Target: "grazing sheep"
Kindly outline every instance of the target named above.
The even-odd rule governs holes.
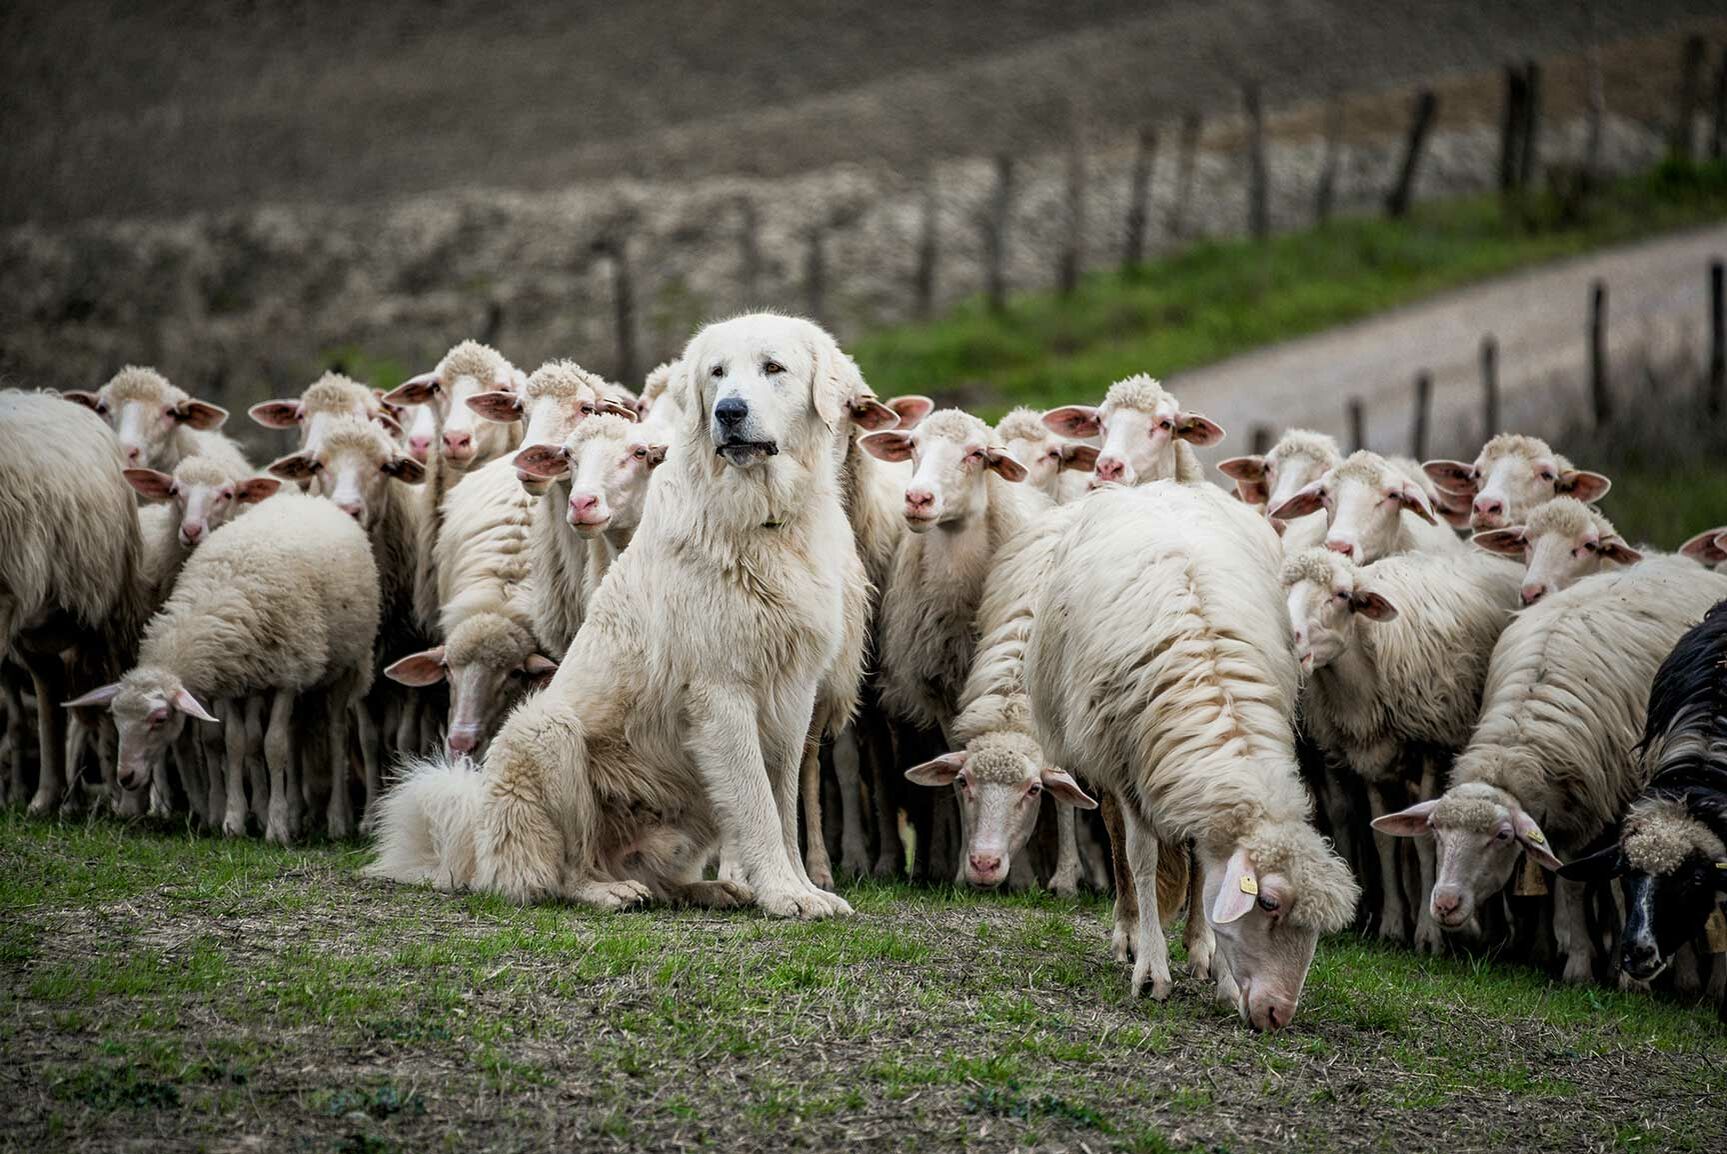
[[[1307,486],[1343,462],[1343,456],[1332,436],[1297,428],[1286,431],[1267,453],[1232,458],[1219,462],[1218,470],[1235,482],[1237,497],[1248,505],[1261,508],[1282,538],[1287,554],[1323,543],[1328,521],[1320,510],[1289,522],[1271,516],[1270,511],[1283,505]]]
[[[1008,452],[1028,470],[1027,486],[1040,492],[1056,503],[1067,503],[1084,495],[1099,454],[1097,447],[1060,436],[1044,423],[1042,412],[1022,406],[1009,411],[996,426],[996,434]]]
[[[1717,913],[1723,890],[1727,890],[1727,603],[1720,603],[1680,639],[1660,666],[1651,689],[1643,734],[1635,755],[1653,768],[1649,781],[1620,821],[1615,841],[1604,849],[1560,868],[1561,877],[1582,881],[1619,877],[1625,896],[1620,960],[1623,972],[1635,980],[1651,981],[1670,965],[1682,948],[1702,935],[1706,920]],[[1719,1008],[1727,1017],[1727,1001]]]
[[[425,464],[436,439],[446,466],[453,471],[452,485],[461,477],[520,444],[522,430],[515,420],[502,421],[488,413],[486,422],[469,403],[472,398],[500,393],[513,395],[525,385],[524,375],[497,351],[477,341],[466,340],[451,348],[433,370],[417,375],[387,393],[382,400],[394,405],[419,407],[408,430],[408,451],[414,460]]]
[[[1331,550],[1311,548],[1287,557],[1281,572],[1297,656],[1308,675],[1302,698],[1302,722],[1331,762],[1341,762],[1365,781],[1374,819],[1407,805],[1412,786],[1421,801],[1437,795],[1437,771],[1430,767],[1431,750],[1457,752],[1467,744],[1478,715],[1489,659],[1517,604],[1517,567],[1484,554],[1394,556],[1363,568]],[[1407,941],[1406,914],[1396,842],[1390,834],[1376,834],[1382,890],[1380,937]],[[1425,910],[1434,872],[1431,854],[1423,843],[1416,944],[1437,953],[1442,937]]]
[[[153,780],[165,754],[189,717],[208,722],[217,720],[204,705],[219,695],[233,701],[253,694],[272,694],[264,748],[271,778],[267,839],[284,845],[299,838],[302,791],[291,728],[297,712],[308,712],[319,721],[318,736],[333,773],[327,819],[333,837],[351,826],[346,778],[348,713],[372,681],[373,643],[379,622],[378,577],[366,536],[355,520],[326,502],[288,490],[213,533],[187,563],[171,597],[145,630],[137,665],[116,682],[88,692],[70,704],[82,707],[109,706],[119,729],[118,784],[136,792]],[[231,757],[227,765],[225,832],[235,836],[244,832],[244,794],[240,764]],[[307,766],[326,764],[314,753]]]
[[[1359,890],[1347,869],[1310,823],[1310,802],[1296,763],[1291,722],[1299,676],[1278,594],[1279,540],[1262,517],[1213,486],[1159,482],[1136,489],[1099,492],[1080,502],[1054,548],[1054,562],[1038,593],[1024,672],[1041,746],[1054,763],[1085,766],[1089,781],[1116,796],[1123,812],[1126,849],[1140,905],[1133,991],[1150,981],[1153,997],[1166,998],[1172,988],[1154,878],[1162,847],[1179,854],[1191,840],[1204,879],[1200,902],[1216,943],[1199,934],[1190,955],[1196,973],[1206,975],[1216,954],[1218,993],[1257,1029],[1280,1029],[1292,1019],[1319,934],[1339,930],[1352,919]]]
[[[1515,434],[1499,434],[1487,442],[1473,463],[1444,460],[1429,461],[1422,469],[1442,491],[1470,500],[1469,527],[1478,530],[1494,529],[1521,523],[1535,507],[1558,496],[1569,496],[1587,504],[1600,500],[1608,492],[1611,482],[1601,474],[1580,470],[1538,438]]]
[[[1187,411],[1149,375],[1141,374],[1113,383],[1100,407],[1070,405],[1053,409],[1043,415],[1043,423],[1056,432],[1073,439],[1101,438],[1101,447],[1095,461],[1093,484],[1109,482],[1132,486],[1168,478],[1187,483],[1203,480],[1203,469],[1191,446],[1213,446],[1225,436],[1223,429],[1202,415]]]
[[[490,746],[483,774],[445,762],[422,763],[384,799],[374,876],[497,892],[517,902],[558,898],[613,909],[653,896],[714,906],[752,900],[773,915],[817,917],[849,912],[845,901],[816,889],[803,875],[796,844],[797,774],[820,682],[842,654],[846,573],[858,564],[838,495],[834,439],[843,434],[845,404],[833,338],[807,321],[761,313],[711,325],[694,336],[682,359],[688,408],[635,540],[614,567],[550,686],[514,711]],[[733,852],[746,885],[698,880],[714,846]]]
[[[1554,498],[1530,510],[1523,525],[1479,532],[1472,539],[1474,544],[1489,552],[1519,559],[1526,564],[1521,590],[1522,604],[1531,605],[1547,595],[1568,588],[1581,578],[1608,568],[1634,564],[1645,555],[1627,544],[1605,515],[1571,497]]]
[[[108,421],[116,433],[127,466],[171,470],[186,456],[211,456],[238,472],[248,468],[239,446],[218,431],[229,415],[223,408],[192,398],[152,369],[127,365],[97,392],[67,391],[62,396],[91,409]]]
[[[301,397],[290,399],[275,399],[255,404],[248,409],[248,415],[262,427],[277,429],[298,429],[300,433],[299,449],[316,451],[321,443],[324,430],[332,420],[346,415],[374,421],[394,436],[401,436],[403,431],[395,415],[396,406],[385,404],[382,393],[332,370],[324,374],[305,389]]]
[[[1442,929],[1458,930],[1510,879],[1520,851],[1550,871],[1559,867],[1557,853],[1579,853],[1612,826],[1644,782],[1632,750],[1644,725],[1647,691],[1658,665],[1688,628],[1727,593],[1727,577],[1707,572],[1688,560],[1663,556],[1587,578],[1519,613],[1502,635],[1491,658],[1479,722],[1466,750],[1456,760],[1445,795],[1376,820],[1374,827],[1399,836],[1436,838],[1439,865],[1429,907]],[[1586,927],[1582,885],[1562,878],[1555,889],[1554,932],[1568,982],[1588,981],[1593,973],[1594,947]]]
[[[1365,450],[1356,452],[1270,511],[1271,517],[1287,521],[1325,510],[1327,525],[1324,547],[1349,557],[1359,565],[1367,565],[1387,556],[1416,551],[1443,553],[1460,553],[1463,547],[1449,527],[1440,524],[1427,491],[1428,482],[1413,462],[1390,460]]]
[[[1680,554],[1691,558],[1711,568],[1716,568],[1727,561],[1727,526],[1717,526],[1691,537],[1679,549]]]
[[[0,651],[0,664],[10,658],[28,671],[35,691],[40,753],[38,779],[29,810],[43,816],[59,808],[66,791],[67,714],[61,706],[68,689],[67,650],[71,650],[72,676],[92,680],[113,675],[129,661],[148,610],[136,500],[123,475],[124,457],[113,435],[98,417],[51,394],[0,391]],[[22,723],[16,720],[9,795],[16,798],[25,793]]]

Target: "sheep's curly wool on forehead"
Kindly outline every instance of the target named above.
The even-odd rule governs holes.
[[[1125,408],[1154,413],[1165,402],[1174,404],[1174,398],[1164,390],[1159,381],[1146,374],[1137,374],[1112,384],[1106,394],[1104,405],[1113,408]]]
[[[989,426],[979,418],[960,409],[950,408],[933,413],[918,426],[917,432],[933,437],[962,442],[975,436],[990,440],[991,434]]]
[[[1355,565],[1341,555],[1321,547],[1313,547],[1298,552],[1285,558],[1280,573],[1281,585],[1287,589],[1304,580],[1328,588],[1341,577],[1352,588]]]
[[[526,394],[527,399],[550,397],[567,399],[578,397],[585,391],[597,398],[606,395],[611,387],[602,377],[583,368],[574,361],[561,360],[544,363],[529,378]]]
[[[1494,787],[1480,783],[1465,783],[1444,794],[1439,800],[1432,813],[1431,822],[1435,827],[1483,833],[1491,832],[1514,802],[1509,795]]]
[[[1043,757],[1041,748],[1035,740],[1027,734],[1012,732],[998,732],[979,737],[969,744],[966,768],[974,782],[993,784],[1017,785],[1037,775],[1041,771]]]
[[[350,415],[338,418],[327,430],[324,445],[326,451],[333,452],[350,449],[362,451],[380,459],[394,456],[394,446],[387,434],[377,425],[365,419]]]
[[[1284,433],[1266,456],[1268,460],[1284,461],[1299,458],[1310,459],[1328,468],[1335,466],[1343,459],[1334,437],[1306,429],[1290,429]]]
[[[1518,456],[1530,461],[1545,458],[1552,459],[1561,472],[1571,471],[1572,467],[1570,462],[1561,455],[1554,452],[1549,444],[1540,438],[1521,434],[1502,433],[1495,436],[1484,445],[1475,462],[1477,468],[1486,469],[1493,461],[1512,456]]]
[[[1635,803],[1627,816],[1621,841],[1627,863],[1635,870],[1657,876],[1672,873],[1692,854],[1700,854],[1713,861],[1727,860],[1727,847],[1713,831],[1688,813],[1680,802],[1667,799],[1648,799]]]
[[[513,378],[512,365],[498,352],[489,346],[474,340],[466,340],[453,347],[440,362],[438,369],[439,376],[446,382],[452,382],[461,376],[470,376],[481,382],[509,384]]]
[[[1524,527],[1526,538],[1533,539],[1552,534],[1575,538],[1585,534],[1593,527],[1601,539],[1617,536],[1617,531],[1610,521],[1601,513],[1571,497],[1559,497],[1537,506],[1527,514]]]
[[[446,664],[458,667],[478,664],[486,668],[504,670],[518,668],[536,649],[535,641],[529,630],[519,623],[499,613],[478,613],[464,620],[451,631],[445,645]]]
[[[307,413],[318,412],[333,412],[370,413],[377,408],[376,397],[370,388],[340,373],[328,372],[306,388],[301,397],[302,410]]]
[[[1042,412],[1020,405],[1002,417],[995,428],[996,436],[1003,442],[1018,439],[1037,441],[1055,435],[1042,422]]]
[[[1290,923],[1325,933],[1338,932],[1352,922],[1360,891],[1346,864],[1332,852],[1327,841],[1307,822],[1291,822],[1260,827],[1241,842],[1259,874],[1277,874],[1289,880],[1292,899],[1284,915]],[[1235,884],[1235,879],[1225,878],[1223,885]]]
[[[104,385],[101,391],[105,399],[112,404],[140,401],[174,403],[188,398],[188,394],[173,385],[156,370],[146,367],[127,365]]]
[[[616,414],[602,413],[588,418],[579,423],[567,437],[564,447],[572,457],[583,445],[602,438],[623,442],[627,441],[633,431],[640,426]]]
[[[659,364],[647,374],[640,396],[643,401],[650,404],[665,392],[669,386],[674,374],[682,369],[681,359]]]
[[[1370,487],[1381,487],[1395,477],[1386,459],[1368,450],[1357,450],[1332,469],[1331,474],[1334,481],[1356,480]]]
[[[182,486],[208,485],[214,487],[220,487],[241,478],[212,456],[193,456],[182,459],[173,470],[174,481]]]
[[[112,704],[112,711],[118,716],[142,716],[157,705],[172,698],[183,686],[181,680],[166,669],[155,666],[139,666],[125,673],[120,680],[120,690]]]

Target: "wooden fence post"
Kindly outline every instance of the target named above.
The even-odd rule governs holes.
[[[1386,206],[1388,215],[1393,218],[1400,218],[1406,215],[1412,198],[1415,179],[1422,152],[1436,114],[1437,98],[1433,91],[1424,89],[1418,94],[1403,161],[1397,182],[1387,197]]]
[[[1417,373],[1415,380],[1415,393],[1411,440],[1411,454],[1418,463],[1427,459],[1429,424],[1433,382],[1431,373],[1424,369]]]
[[[1265,150],[1263,112],[1260,87],[1257,82],[1250,81],[1243,85],[1243,99],[1247,122],[1249,233],[1255,239],[1264,240],[1269,232],[1267,169]]]
[[[1592,285],[1589,329],[1591,381],[1591,397],[1596,428],[1603,427],[1611,421],[1613,404],[1607,373],[1606,339],[1607,291],[1603,281],[1597,279]]]
[[[1335,186],[1341,153],[1344,111],[1343,100],[1334,94],[1327,104],[1324,123],[1324,152],[1321,172],[1316,191],[1315,217],[1317,226],[1322,227],[1329,222],[1334,206]]]
[[[1520,170],[1520,136],[1523,123],[1524,76],[1519,66],[1507,65],[1505,71],[1505,89],[1499,174],[1499,185],[1502,193],[1508,193],[1515,188]]]
[[[1536,179],[1539,154],[1539,135],[1541,92],[1541,67],[1531,59],[1524,64],[1524,98],[1519,149],[1519,169],[1517,181],[1519,188],[1528,189]]]
[[[1257,424],[1251,428],[1250,449],[1251,454],[1262,456],[1270,451],[1274,444],[1274,435],[1273,430],[1269,425]]]
[[[825,251],[825,225],[817,224],[809,229],[806,236],[805,283],[806,306],[808,317],[821,323],[825,315],[826,270]]]
[[[996,183],[990,209],[985,218],[984,232],[986,299],[990,312],[997,314],[1005,312],[1007,291],[1005,270],[1006,246],[1006,235],[1012,198],[1013,158],[1004,153],[996,156]]]
[[[1145,240],[1150,208],[1151,180],[1154,168],[1157,145],[1157,136],[1155,128],[1144,126],[1139,130],[1135,154],[1130,174],[1129,197],[1122,265],[1123,275],[1130,275],[1144,260]]]
[[[1198,112],[1187,112],[1182,119],[1178,147],[1178,163],[1176,181],[1176,196],[1166,230],[1171,238],[1180,238],[1185,234],[1187,213],[1194,183],[1198,146],[1202,125]]]
[[[1364,403],[1359,397],[1351,397],[1347,403],[1347,412],[1350,430],[1351,452],[1366,449]]]
[[[1710,415],[1719,415],[1722,411],[1724,396],[1727,392],[1727,286],[1724,282],[1724,261],[1718,258],[1711,261],[1709,267],[1710,289],[1710,335],[1711,343],[1708,381],[1707,410]]]
[[[1083,257],[1083,237],[1087,170],[1082,129],[1083,116],[1075,109],[1070,127],[1066,171],[1066,228],[1057,269],[1057,291],[1062,298],[1070,298],[1077,289]]]
[[[914,282],[915,315],[921,320],[927,320],[933,315],[936,286],[936,270],[938,255],[938,206],[935,169],[932,163],[925,173],[921,214],[920,234]]]
[[[1497,434],[1500,426],[1496,339],[1491,333],[1482,337],[1480,352],[1483,394],[1483,444]]]
[[[1675,158],[1688,161],[1693,158],[1693,124],[1705,54],[1705,42],[1701,35],[1691,35],[1685,40],[1682,49],[1679,86],[1675,116],[1669,139],[1669,153]]]

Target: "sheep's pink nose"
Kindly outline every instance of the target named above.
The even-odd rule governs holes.
[[[409,454],[415,459],[423,463],[428,457],[431,438],[423,435],[411,435],[408,440]]]
[[[141,459],[142,451],[140,447],[135,445],[127,445],[125,448],[125,455],[128,463],[134,465]]]
[[[456,754],[471,753],[477,746],[477,732],[464,726],[451,729],[447,736],[447,746],[450,752]]]
[[[1112,482],[1119,481],[1125,473],[1125,462],[1117,457],[1098,457],[1095,466],[1095,474],[1099,480]]]
[[[364,509],[362,502],[349,500],[335,502],[341,510],[357,520],[362,517]]]
[[[1504,512],[1504,504],[1499,498],[1481,497],[1475,500],[1472,507],[1474,515],[1481,518],[1497,518],[1502,516]]]
[[[205,527],[202,523],[188,522],[182,525],[181,532],[187,541],[194,543],[201,539]]]
[[[915,488],[906,490],[905,499],[908,510],[922,510],[932,507],[935,499],[933,492],[927,489]]]
[[[1456,914],[1461,904],[1460,896],[1454,891],[1435,889],[1432,896],[1432,905],[1436,914],[1447,917]]]
[[[1356,547],[1353,543],[1328,538],[1325,545],[1328,550],[1348,557],[1353,560],[1356,554]]]
[[[969,858],[969,865],[973,874],[979,877],[987,878],[994,876],[1001,868],[1002,862],[1000,855],[993,855],[971,854]]]
[[[1522,603],[1526,606],[1533,605],[1543,597],[1547,591],[1545,587],[1540,585],[1524,585],[1520,591]]]
[[[448,455],[460,457],[469,455],[473,452],[472,443],[473,439],[471,432],[449,431],[444,433],[443,440],[445,451]]]

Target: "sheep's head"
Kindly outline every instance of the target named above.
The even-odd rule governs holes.
[[[71,391],[61,394],[67,399],[94,410],[114,427],[127,466],[156,468],[168,463],[175,433],[182,426],[205,431],[219,428],[229,416],[225,409],[193,398],[152,369],[127,365],[97,392]]]
[[[1427,474],[1442,491],[1472,500],[1469,526],[1477,530],[1495,529],[1521,523],[1535,507],[1558,496],[1569,496],[1587,504],[1598,500],[1608,492],[1611,481],[1601,474],[1579,470],[1539,438],[1514,434],[1500,434],[1489,440],[1473,463],[1444,460],[1429,461],[1423,466]]]
[[[1271,517],[1288,520],[1325,509],[1328,525],[1325,546],[1364,566],[1394,551],[1404,511],[1437,525],[1437,517],[1421,487],[1398,471],[1385,458],[1367,451],[1358,451],[1270,511]]]
[[[450,704],[446,732],[446,748],[451,757],[483,758],[487,744],[511,708],[529,691],[547,684],[558,665],[538,651],[537,643],[527,627],[503,614],[484,612],[473,615],[451,629],[445,645],[401,658],[385,669],[385,676],[410,687],[423,687],[449,681]]]
[[[966,817],[965,876],[969,884],[981,888],[995,888],[1007,879],[1013,855],[1023,849],[1034,830],[1046,791],[1059,804],[1088,809],[1097,805],[1066,772],[1047,765],[1040,746],[1033,738],[1019,732],[985,734],[971,741],[965,750],[946,754],[905,771],[908,780],[931,787],[954,786]]]
[[[612,386],[601,377],[568,360],[543,363],[527,380],[525,387],[518,392],[484,394],[469,400],[469,407],[488,420],[502,423],[525,421],[524,445],[530,446],[559,446],[585,419],[605,412],[631,420],[637,419],[634,410],[610,398]],[[521,467],[519,451],[516,457],[518,479],[527,491],[536,495],[546,492],[554,475]]]
[[[1322,548],[1311,548],[1286,558],[1281,573],[1296,651],[1304,672],[1311,673],[1327,666],[1353,644],[1357,620],[1381,622],[1395,619],[1398,610],[1382,595],[1368,587],[1367,574],[1344,555]]]
[[[511,430],[496,427],[496,423],[511,424],[487,413],[489,421],[479,420],[482,410],[472,404],[473,399],[504,394],[514,396],[524,386],[524,376],[499,353],[485,344],[469,340],[452,347],[435,369],[408,379],[383,397],[389,404],[419,407],[408,430],[408,451],[415,460],[425,463],[441,427],[441,452],[448,467],[464,472],[497,457],[509,447]],[[497,412],[496,401],[488,409]]]
[[[1059,498],[1061,473],[1066,470],[1089,473],[1093,471],[1098,455],[1097,447],[1065,438],[1044,424],[1041,412],[1025,407],[1019,407],[1009,412],[996,426],[995,436],[1011,456],[1025,466],[1028,472],[1027,483],[1053,499]]]
[[[590,538],[608,530],[632,530],[639,524],[653,471],[665,460],[669,446],[662,440],[654,440],[654,431],[610,413],[581,421],[561,446],[529,445],[516,456],[516,469],[549,481],[567,477],[569,494],[566,518],[579,535]]]
[[[262,500],[276,492],[281,483],[276,477],[238,477],[209,457],[195,456],[183,459],[170,474],[155,470],[135,468],[123,470],[127,481],[147,501],[173,501],[178,525],[178,539],[185,548],[195,547],[244,507]]]
[[[1608,566],[1629,565],[1641,559],[1641,553],[1628,545],[1604,515],[1572,498],[1556,498],[1530,510],[1525,525],[1484,531],[1474,535],[1473,543],[1488,551],[1522,560],[1527,567],[1520,594],[1525,605],[1530,605]]]
[[[912,430],[895,429],[868,434],[859,442],[870,454],[884,461],[912,460],[913,474],[905,492],[904,520],[913,532],[924,532],[939,524],[957,524],[982,513],[988,502],[988,476],[991,472],[1009,482],[1023,481],[1028,470],[999,443],[990,427],[979,418],[955,408],[935,412]]]
[[[402,432],[394,407],[386,404],[381,393],[336,372],[328,372],[308,387],[300,398],[269,400],[252,406],[248,411],[253,420],[264,427],[280,429],[299,429],[301,434],[300,447],[316,450],[330,422],[343,417],[356,417],[375,421],[393,436],[400,436]]]
[[[67,708],[108,708],[113,716],[119,739],[116,770],[117,783],[127,791],[140,791],[151,782],[170,745],[178,738],[188,717],[209,723],[217,721],[175,675],[160,668],[140,667],[127,673],[120,681],[95,689],[65,704]]]
[[[331,423],[322,445],[316,452],[304,450],[278,459],[267,468],[271,474],[284,480],[308,483],[313,494],[326,497],[370,531],[388,501],[388,486],[395,481],[418,485],[425,478],[425,467],[406,453],[376,424],[348,416]]]
[[[1201,414],[1182,410],[1178,401],[1149,376],[1140,374],[1112,384],[1101,407],[1071,405],[1049,410],[1042,419],[1055,432],[1074,439],[1102,438],[1094,470],[1094,484],[1117,483],[1132,486],[1177,476],[1176,440],[1184,440],[1198,446],[1214,445],[1224,437],[1224,430]]]
[[[1267,454],[1236,457],[1219,462],[1218,469],[1236,483],[1236,496],[1247,504],[1264,506],[1268,513],[1288,501],[1299,491],[1339,464],[1343,459],[1334,439],[1327,435],[1300,429],[1286,431]],[[1273,519],[1280,532],[1284,522]]]

